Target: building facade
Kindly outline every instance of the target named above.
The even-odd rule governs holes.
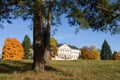
[[[54,56],[56,57],[52,59],[55,60],[77,60],[78,59],[80,54],[81,54],[80,50],[74,46],[69,45],[65,44],[61,44],[59,45],[58,46],[58,56]]]

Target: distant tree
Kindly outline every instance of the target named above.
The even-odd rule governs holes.
[[[80,59],[81,57],[81,59],[90,60],[100,60],[100,52],[95,46],[91,46],[90,48],[86,46],[80,49],[81,51]]]
[[[32,58],[32,54],[30,53],[31,45],[31,41],[28,35],[25,35],[24,40],[22,43],[23,47],[24,47],[25,57],[23,58],[29,59],[27,58]]]
[[[57,52],[58,51],[57,46],[57,40],[53,37],[50,38],[50,43],[51,49],[53,53],[52,56],[57,56],[58,55]]]
[[[112,52],[108,43],[105,39],[103,45],[102,43],[101,55],[101,59],[104,60],[110,60],[112,57]]]
[[[93,50],[97,49],[96,46],[93,45],[89,47],[92,49]]]
[[[100,51],[98,49],[94,49],[93,48],[92,53],[94,56],[94,60],[100,60]]]
[[[92,51],[89,47],[86,46],[80,49],[81,51],[81,53],[80,58],[86,60],[93,59],[94,57],[93,58],[94,54],[93,56]]]
[[[112,55],[112,59],[115,60],[115,55],[117,52],[118,51],[114,51],[114,53]]]
[[[115,54],[114,52],[114,60],[120,60],[120,52],[116,52]]]
[[[2,59],[5,60],[20,60],[24,58],[24,51],[22,45],[17,39],[13,38],[7,38],[5,41],[5,43],[2,50]]]

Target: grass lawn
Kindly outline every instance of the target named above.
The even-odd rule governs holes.
[[[0,61],[0,80],[120,80],[120,61],[114,61],[110,60],[102,61],[86,60],[70,61],[50,61],[48,65],[46,67],[46,71],[42,73],[38,74],[31,70],[32,66],[32,60],[23,60],[21,61]]]

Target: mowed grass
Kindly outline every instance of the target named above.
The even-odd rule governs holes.
[[[120,80],[120,61],[116,61],[108,60],[103,61],[85,60],[69,61],[50,61],[48,65],[47,63],[46,70],[46,71],[42,73],[35,73],[32,69],[32,60],[23,60],[21,61],[0,61],[0,80]]]

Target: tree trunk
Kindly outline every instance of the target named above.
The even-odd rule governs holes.
[[[52,18],[52,0],[49,0],[49,5],[48,14],[48,18],[45,20],[47,20],[47,24],[45,34],[46,34],[45,39],[46,48],[45,51],[45,61],[47,64],[50,57],[50,51],[51,53],[50,49],[51,51],[50,46],[50,30]]]
[[[33,36],[33,44],[34,54],[33,67],[36,72],[43,72],[44,70],[44,44],[42,42],[42,32],[41,28],[42,30],[40,23],[40,18],[38,17],[40,17],[38,13],[37,14],[37,10],[34,15],[34,23]]]
[[[47,19],[46,19],[44,13],[45,15],[45,0],[34,0],[36,1],[34,13],[34,25],[33,29],[34,27],[33,32],[33,44],[34,54],[33,65],[33,69],[37,72],[43,72],[45,67],[45,64],[48,60],[49,55],[48,57],[49,53],[50,55],[50,29],[51,21],[49,21],[51,17],[51,7],[50,10],[48,13],[48,19]],[[46,20],[49,22],[47,23],[46,24]]]
[[[43,37],[44,39],[43,34],[43,30],[42,25],[43,27],[42,23],[41,18],[42,20],[41,14],[42,16],[42,11],[41,6],[42,0],[35,0],[35,5],[34,16],[34,20],[33,35],[33,46],[34,52],[33,65],[33,69],[37,72],[43,72],[44,70],[45,63],[44,60],[45,46],[44,41]]]

